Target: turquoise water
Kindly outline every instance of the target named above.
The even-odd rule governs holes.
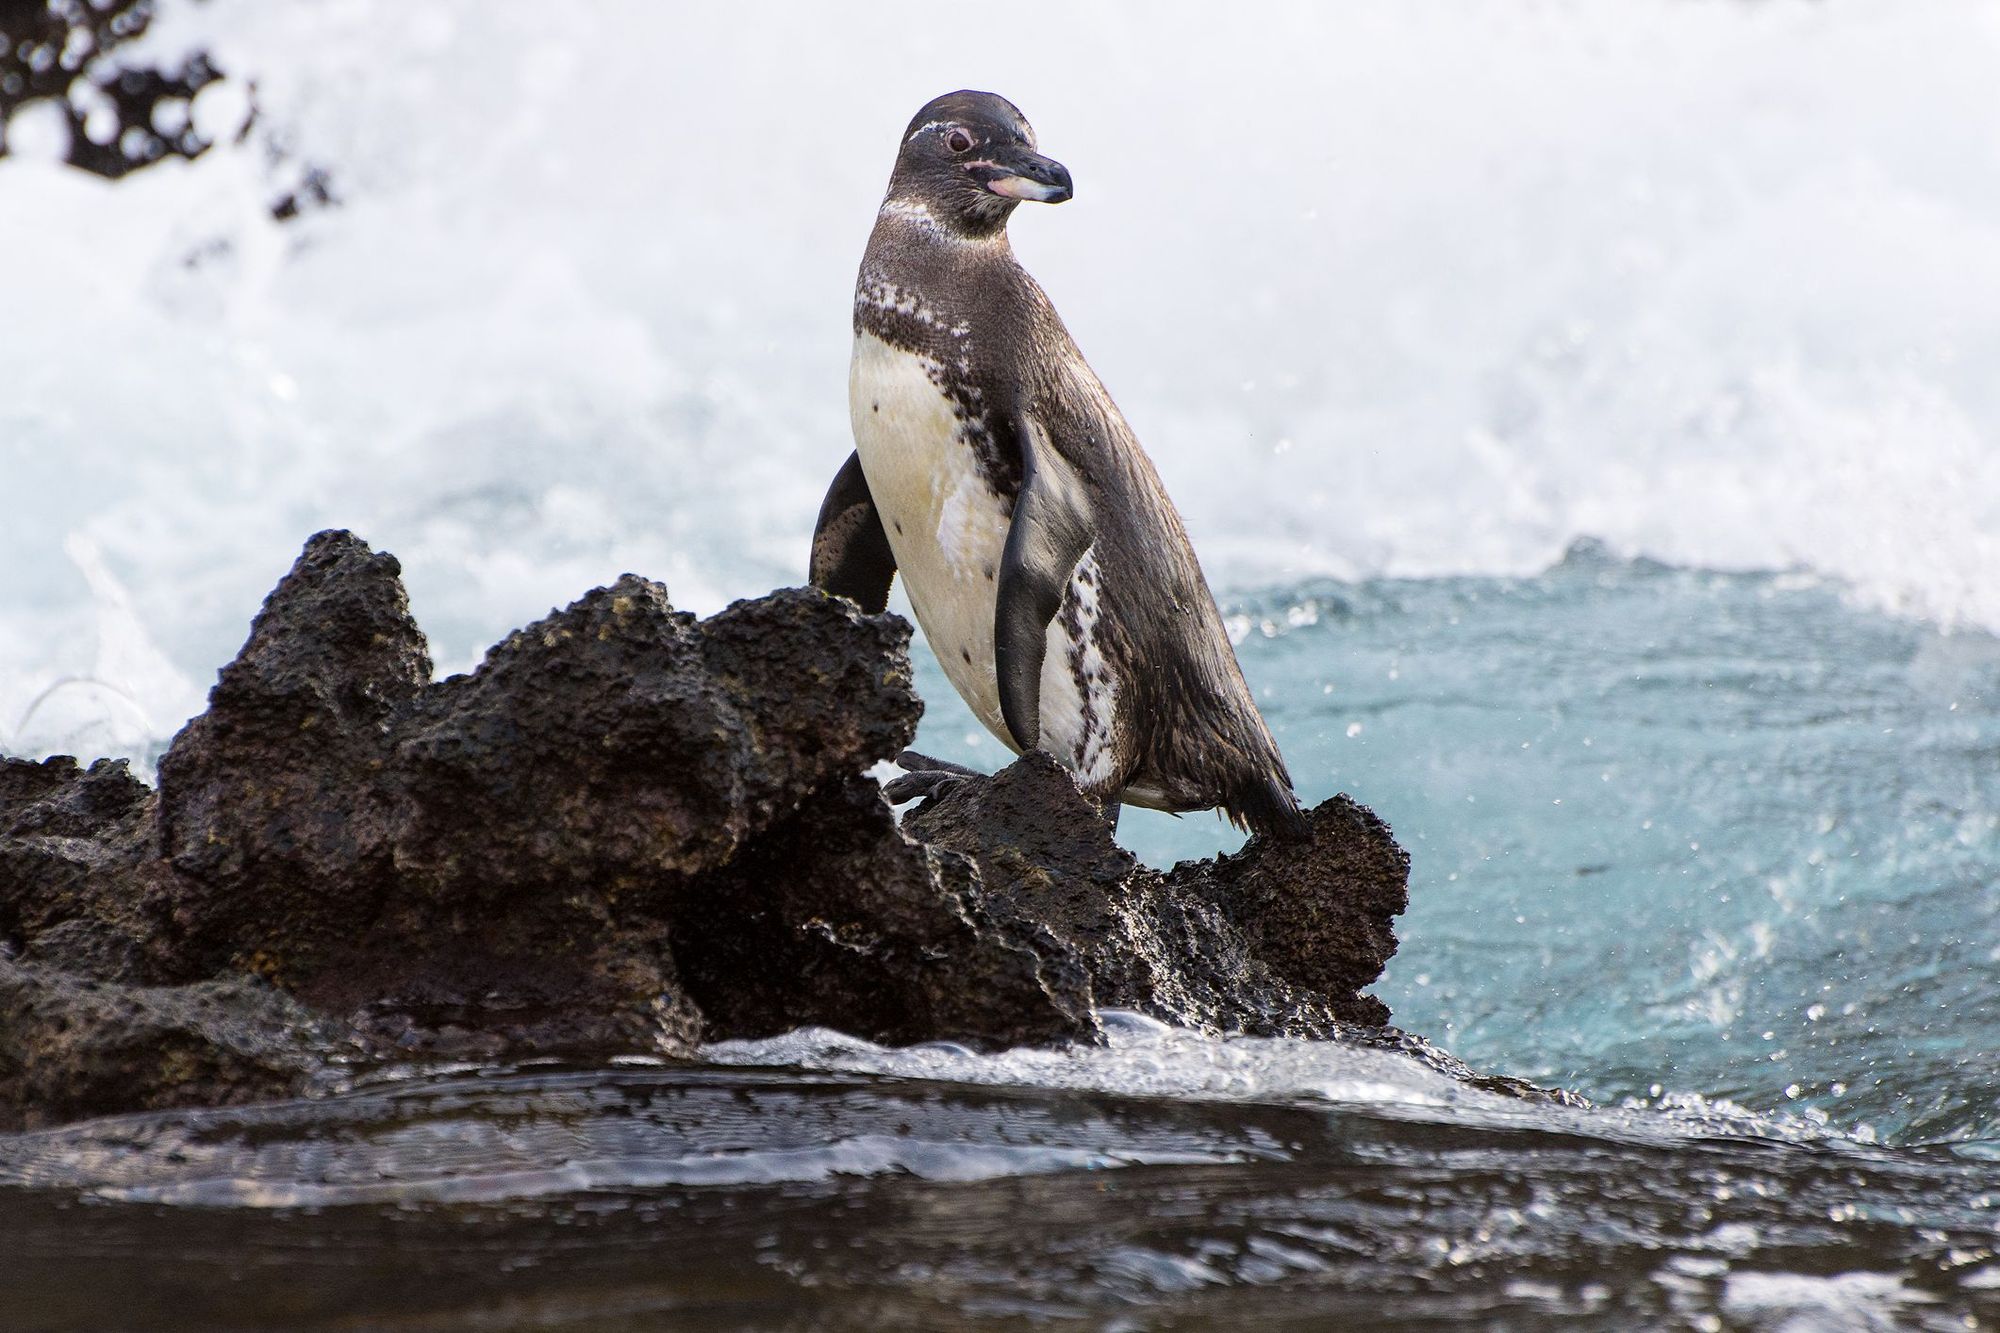
[[[1976,630],[1953,632],[1853,606],[1837,586],[1796,574],[1715,574],[1616,559],[1583,545],[1541,577],[1314,583],[1227,604],[1242,660],[1306,799],[1347,791],[1382,813],[1412,853],[1411,909],[1401,923],[1402,947],[1378,989],[1401,1025],[1428,1035],[1473,1064],[1575,1089],[1599,1101],[1725,1098],[1756,1111],[1819,1112],[1845,1133],[1903,1143],[1982,1140],[2000,1146],[2000,639]],[[1235,844],[1218,819],[1126,812],[1123,841],[1157,865]],[[929,709],[918,745],[988,765],[996,753],[928,662],[919,681]]]

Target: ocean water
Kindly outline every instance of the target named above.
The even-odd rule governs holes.
[[[658,578],[692,611],[799,580],[819,495],[848,450],[845,375],[851,278],[904,120],[937,91],[986,86],[1014,98],[1079,185],[1073,203],[1018,214],[1013,238],[1146,443],[1182,510],[1303,796],[1350,792],[1387,818],[1415,859],[1402,948],[1378,989],[1398,1019],[1476,1066],[1578,1090],[1597,1106],[1554,1119],[1436,1085],[1415,1065],[1306,1044],[1204,1040],[1119,1018],[1104,1052],[886,1052],[823,1033],[716,1051],[712,1069],[415,1072],[322,1107],[139,1118],[0,1143],[0,1246],[35,1258],[0,1285],[55,1326],[91,1324],[90,1267],[153,1253],[162,1305],[223,1278],[268,1293],[289,1255],[311,1271],[265,1320],[474,1307],[482,1257],[519,1268],[483,1311],[493,1325],[800,1322],[817,1290],[851,1322],[1201,1320],[1238,1309],[1304,1325],[1358,1291],[1379,1320],[1781,1328],[1976,1327],[2000,1311],[2000,476],[2000,6],[1938,0],[1338,5],[1067,7],[1029,2],[973,30],[921,5],[713,13],[614,3],[167,0],[131,60],[206,50],[225,75],[184,110],[218,147],[108,184],[60,167],[60,119],[32,103],[7,123],[0,210],[0,751],[158,756],[310,531],[344,525],[397,554],[443,670],[465,670],[504,632],[629,569]],[[919,647],[925,749],[987,766],[1001,759]],[[1218,820],[1127,811],[1123,839],[1157,864],[1235,845]],[[661,1235],[721,1265],[713,1282],[649,1271]],[[269,207],[316,171],[335,201],[280,224]]]
[[[1346,790],[1385,817],[1412,854],[1411,908],[1398,924],[1403,946],[1378,989],[1400,1023],[1472,1062],[1615,1102],[1693,1092],[1769,1112],[1814,1110],[1865,1139],[2000,1142],[2000,806],[2000,641],[1859,608],[1816,575],[1711,573],[1614,558],[1582,544],[1540,576],[1309,583],[1234,603],[1240,654],[1306,800]],[[1129,811],[1120,820],[1125,841],[1157,864],[1229,848],[1241,840],[1216,818]],[[990,759],[998,744],[933,701],[926,719],[943,751]],[[950,694],[941,677],[923,677],[927,700]]]

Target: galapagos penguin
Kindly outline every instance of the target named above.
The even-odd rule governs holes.
[[[1066,766],[1114,822],[1120,802],[1177,812],[1220,807],[1236,825],[1261,833],[1303,837],[1307,827],[1278,748],[1254,704],[1180,518],[1130,427],[1077,348],[1045,293],[1013,256],[1005,225],[1020,201],[1060,203],[1073,195],[1069,171],[1037,151],[1034,132],[1015,105],[990,92],[958,91],[932,100],[909,122],[860,270],[855,297],[850,406],[856,449],[836,476],[819,516],[810,559],[812,583],[879,612],[900,569],[915,613],[947,676],[986,728],[1016,753],[1040,747]],[[904,766],[965,771],[907,754]]]

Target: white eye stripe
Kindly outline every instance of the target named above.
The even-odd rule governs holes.
[[[906,143],[912,141],[928,131],[950,127],[954,122],[931,121],[919,126],[907,136]]]

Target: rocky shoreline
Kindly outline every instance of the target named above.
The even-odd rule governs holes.
[[[1096,1040],[1100,1008],[1128,1008],[1206,1032],[1329,1038],[1397,1046],[1463,1078],[1464,1066],[1389,1026],[1387,1007],[1365,993],[1397,946],[1392,919],[1405,908],[1408,859],[1379,818],[1342,796],[1311,810],[1312,843],[1251,842],[1238,854],[1155,872],[1118,847],[1064,769],[1037,755],[930,799],[899,825],[867,768],[910,743],[922,708],[912,689],[906,622],[809,589],[782,589],[701,620],[672,608],[661,585],[629,575],[503,640],[473,673],[437,681],[393,559],[343,531],[317,534],[258,614],[244,648],[161,760],[156,790],[118,761],[0,760],[0,1130],[120,1111],[312,1094],[375,1062],[644,1052],[691,1059],[702,1042],[823,1025],[889,1044],[943,1039],[984,1047]]]

